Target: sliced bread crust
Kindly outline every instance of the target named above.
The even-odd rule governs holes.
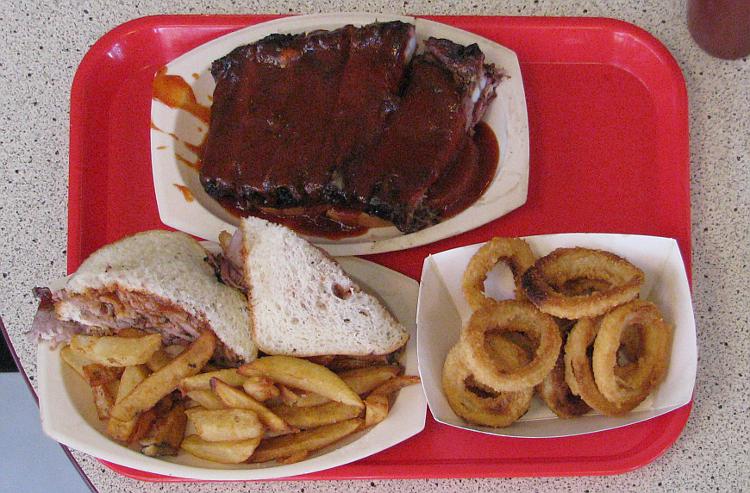
[[[65,286],[63,300],[56,305],[56,313],[60,319],[76,321],[88,325],[85,315],[75,303],[66,302],[65,298],[93,291],[116,289],[138,293],[152,293],[154,301],[167,300],[208,326],[230,350],[247,362],[254,360],[257,356],[257,348],[252,339],[250,326],[251,320],[245,297],[240,291],[218,282],[213,269],[206,261],[207,252],[197,241],[184,233],[154,230],[136,234],[102,247],[85,260]]]
[[[408,332],[375,297],[363,291],[353,280],[348,277],[337,263],[323,252],[287,228],[258,218],[251,217],[242,220],[240,227],[243,234],[242,254],[255,342],[261,350],[269,354],[300,356],[339,355],[359,356],[388,354],[402,347],[408,339]]]

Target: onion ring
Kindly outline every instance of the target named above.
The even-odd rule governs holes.
[[[493,298],[488,298],[484,292],[484,283],[489,273],[499,261],[505,262],[509,267],[514,277],[516,288],[516,299],[525,299],[520,283],[521,276],[535,263],[535,258],[528,244],[523,240],[516,238],[509,238],[495,237],[483,245],[471,258],[463,276],[462,287],[464,295],[471,308],[475,310],[496,302]]]
[[[449,351],[444,364],[442,378],[442,384],[444,392],[450,406],[457,415],[474,424],[493,427],[506,427],[516,421],[527,412],[533,395],[533,389],[529,388],[516,392],[501,392],[497,393],[476,383],[473,378],[470,371],[462,361],[463,351],[459,343]],[[506,363],[510,368],[514,362],[507,360]],[[516,362],[522,364],[524,360]]]
[[[581,248],[561,248],[540,259],[522,276],[521,285],[528,299],[542,311],[556,317],[571,319],[600,316],[616,306],[627,302],[637,297],[644,279],[644,273],[628,261],[610,252]],[[581,278],[604,281],[612,286],[608,289],[581,295],[567,295],[554,286],[564,286],[567,281]]]
[[[565,371],[565,379],[573,393],[580,396],[587,404],[604,415],[613,416],[621,416],[634,408],[647,397],[648,391],[627,401],[619,403],[612,402],[602,395],[596,384],[588,352],[589,347],[593,345],[599,329],[598,321],[588,318],[583,318],[577,322],[568,335],[564,351]]]
[[[540,383],[554,366],[562,344],[559,330],[553,318],[537,310],[531,303],[514,300],[498,301],[490,306],[484,307],[473,313],[468,323],[461,333],[461,341],[464,350],[467,366],[473,373],[477,381],[498,391],[520,391]],[[485,346],[486,335],[491,331],[508,332],[520,332],[530,337],[537,344],[531,361],[520,368],[508,371],[502,368],[495,362]]]
[[[545,403],[558,417],[566,419],[571,418],[585,414],[591,410],[590,406],[578,396],[573,393],[565,380],[565,369],[564,354],[561,349],[554,367],[541,383],[536,386],[535,389],[540,397]],[[563,340],[565,340],[565,335],[563,331]]]
[[[671,328],[663,319],[657,307],[652,303],[640,300],[634,300],[611,311],[601,319],[592,357],[592,367],[596,384],[602,395],[610,401],[617,403],[624,402],[644,393],[649,394],[653,388],[659,384],[665,375],[671,350]],[[619,367],[617,360],[623,331],[627,326],[643,326],[641,355],[626,373],[618,375],[615,369]]]

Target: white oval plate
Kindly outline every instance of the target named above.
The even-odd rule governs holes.
[[[39,345],[37,357],[40,413],[44,432],[60,443],[107,461],[139,470],[174,477],[204,480],[256,480],[289,477],[323,470],[353,462],[379,452],[399,443],[418,433],[424,428],[426,415],[426,400],[421,385],[406,387],[400,391],[388,416],[384,421],[369,430],[355,434],[336,444],[315,453],[309,458],[298,463],[287,465],[248,464],[234,465],[223,465],[199,459],[185,453],[169,458],[151,458],[119,444],[105,435],[106,425],[99,421],[88,385],[60,359],[59,348],[53,351],[47,344]],[[374,263],[354,258],[337,259],[345,271],[352,276],[362,288],[377,295],[394,316],[406,327],[410,335],[403,360],[406,374],[417,375],[416,334],[416,308],[419,286],[413,279]],[[50,285],[53,289],[65,285],[62,279],[60,286]]]
[[[493,101],[483,119],[493,129],[500,145],[500,161],[495,177],[485,193],[475,204],[457,215],[438,224],[412,234],[403,234],[394,227],[374,228],[362,236],[336,240],[313,237],[306,238],[336,256],[372,254],[405,249],[429,243],[474,229],[511,211],[524,204],[527,197],[529,166],[529,145],[527,111],[523,85],[519,64],[514,52],[498,44],[471,33],[439,23],[419,18],[379,14],[336,13],[288,17],[244,28],[206,43],[179,57],[167,65],[167,73],[180,76],[191,85],[199,103],[208,106],[215,85],[210,72],[211,62],[225,55],[238,46],[253,42],[273,33],[298,33],[321,29],[334,29],[347,24],[362,25],[378,21],[401,20],[415,25],[417,38],[420,42],[431,36],[448,39],[466,45],[476,42],[485,54],[487,61],[493,63],[507,75],[497,88],[497,98]],[[151,120],[160,130],[151,129],[151,154],[155,192],[161,221],[167,225],[204,239],[216,241],[221,230],[234,231],[239,221],[203,190],[196,171],[178,160],[177,155],[194,161],[195,156],[183,143],[168,134],[173,134],[192,145],[200,145],[207,130],[206,125],[185,111],[172,109],[158,101],[152,100]],[[175,185],[187,186],[196,200],[187,202],[180,189]]]

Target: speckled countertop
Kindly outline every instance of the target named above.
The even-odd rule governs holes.
[[[162,0],[120,1],[41,1],[15,0],[4,2],[0,20],[0,110],[2,117],[0,136],[0,267],[2,292],[0,311],[27,374],[35,381],[35,347],[21,334],[28,329],[35,305],[29,289],[41,280],[57,278],[65,273],[69,90],[77,66],[87,49],[108,30],[132,18],[159,13],[304,13],[345,10],[404,13],[587,16],[613,17],[637,24],[651,32],[668,47],[684,72],[690,100],[690,118],[694,302],[700,350],[694,410],[681,437],[665,455],[640,470],[613,477],[584,478],[237,483],[177,485],[143,483],[118,476],[87,455],[73,454],[99,491],[391,491],[395,492],[517,489],[525,491],[567,490],[666,491],[722,490],[737,491],[750,488],[750,400],[750,331],[747,281],[750,277],[750,61],[724,61],[708,57],[693,44],[685,25],[684,1],[515,0],[479,2],[464,0],[449,3],[430,0],[341,2],[231,0],[166,2]]]

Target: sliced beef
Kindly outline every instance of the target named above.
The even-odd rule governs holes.
[[[464,47],[447,40],[430,38],[425,44],[425,52],[414,59],[402,103],[375,147],[347,169],[344,179],[346,187],[353,191],[353,198],[364,205],[366,212],[390,220],[400,229],[407,232],[419,230],[439,220],[438,212],[425,205],[425,197],[428,190],[456,160],[494,93],[497,78],[493,67],[484,65],[484,55],[476,44]]]

